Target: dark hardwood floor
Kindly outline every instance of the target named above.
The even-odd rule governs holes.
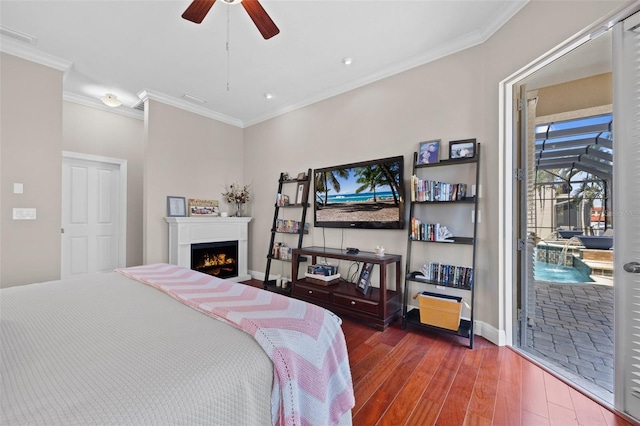
[[[353,412],[353,425],[503,425],[507,426],[528,425],[596,425],[600,426],[633,425],[566,384],[509,348],[496,346],[481,337],[475,338],[473,350],[468,349],[468,340],[445,333],[440,334],[411,329],[402,330],[398,321],[382,332],[360,322],[343,317],[343,328],[348,348],[356,402]],[[246,284],[261,286],[261,282],[252,280]]]

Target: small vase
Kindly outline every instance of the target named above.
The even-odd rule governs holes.
[[[237,202],[236,203],[236,209],[235,216],[238,217],[242,217],[243,211],[243,203]]]

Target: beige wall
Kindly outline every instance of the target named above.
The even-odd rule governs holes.
[[[612,72],[598,75],[561,84],[545,87],[537,90],[538,101],[536,105],[536,116],[541,117],[571,111],[575,111],[583,109],[608,105],[612,105],[613,101],[612,76]]]
[[[476,318],[498,329],[502,326],[499,319],[498,254],[498,199],[499,195],[498,174],[501,165],[498,158],[498,84],[504,79],[581,30],[630,2],[616,2],[532,1],[490,39],[483,44],[456,54],[245,129],[245,180],[256,182],[253,210],[264,213],[254,218],[250,269],[264,272],[272,216],[267,214],[273,207],[279,172],[297,173],[309,167],[314,168],[401,154],[405,156],[405,176],[409,177],[411,156],[420,141],[441,138],[447,148],[450,140],[475,137],[482,144],[481,195],[482,222],[479,226],[476,305]],[[305,244],[326,245],[330,247],[353,246],[368,250],[379,244],[385,245],[388,252],[406,254],[407,231],[385,231],[313,229]],[[449,253],[451,263],[456,261],[457,255]],[[544,22],[544,31],[540,30],[540,22]]]
[[[168,226],[164,219],[167,213],[166,196],[183,196],[187,198],[212,199],[221,201],[221,210],[226,211],[229,207],[222,202],[221,194],[226,186],[234,182],[243,182],[243,134],[242,129],[152,100],[145,103],[146,126],[144,181],[144,215],[143,219],[144,257],[144,263],[168,262]]]
[[[402,154],[405,158],[405,177],[410,173],[410,157],[420,141],[440,138],[446,151],[449,140],[476,137],[483,145],[481,180],[482,189],[477,278],[476,318],[498,328],[498,215],[498,169],[498,86],[499,82],[582,29],[630,2],[602,1],[532,1],[484,44],[253,126],[243,130],[151,100],[147,102],[143,132],[144,146],[142,235],[128,235],[128,247],[132,247],[132,257],[142,244],[144,262],[167,261],[166,195],[219,199],[224,185],[234,182],[251,184],[253,199],[248,208],[254,219],[250,226],[250,270],[264,272],[278,176],[282,170],[294,174],[314,168]],[[64,149],[95,154],[113,149],[111,156],[135,160],[137,148],[120,146],[127,140],[137,143],[138,128],[126,119],[107,118],[67,104],[62,108],[61,73],[2,54],[2,147],[0,153],[2,184],[0,203],[2,210],[2,283],[7,285],[59,278],[60,174],[60,151]],[[382,243],[392,253],[406,254],[406,231],[312,229],[304,244],[356,246],[368,250]],[[21,200],[38,209],[38,221],[23,224],[7,219]],[[92,133],[91,127],[82,123],[87,118],[99,129],[123,125],[122,139],[117,142]],[[29,241],[34,234],[46,242],[38,245],[41,268],[34,271],[27,255],[35,249]],[[17,178],[25,183],[26,195],[14,197],[10,189]],[[32,126],[32,117],[38,117],[38,126]],[[63,111],[65,129],[62,143]]]
[[[1,215],[1,252],[0,269],[2,274],[0,286],[5,287],[60,278],[61,173],[62,117],[62,72],[57,70],[2,53],[0,62],[1,112],[0,117],[1,185],[0,194],[2,210]],[[25,207],[37,209],[37,220],[12,220],[12,209]],[[13,194],[13,183],[24,183],[24,194]]]
[[[143,120],[117,114],[69,102],[63,102],[63,150],[118,159],[127,160],[127,241],[126,245],[127,255],[126,262],[127,266],[141,265],[143,256],[142,237],[143,171],[144,135],[144,124]]]

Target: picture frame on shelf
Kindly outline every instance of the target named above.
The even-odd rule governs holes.
[[[297,180],[305,180],[306,178],[306,173],[304,172],[300,172],[297,176]]]
[[[374,264],[372,263],[365,262],[362,267],[360,275],[356,284],[356,289],[365,295],[367,295],[370,289],[370,283],[372,271]]]
[[[296,195],[296,204],[299,205],[303,203],[304,193],[304,183],[298,183]]]
[[[208,216],[219,216],[219,200],[209,200],[193,199],[189,199],[188,206],[189,216],[193,217]]]
[[[427,141],[419,143],[419,150],[417,164],[430,164],[437,163],[441,160],[439,159],[440,139],[437,140]]]
[[[455,160],[458,159],[474,158],[476,154],[476,139],[468,139],[466,140],[450,141],[449,146],[449,159]]]
[[[167,196],[167,217],[187,217],[186,202],[186,198],[177,196]]]

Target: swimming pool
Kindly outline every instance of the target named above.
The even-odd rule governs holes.
[[[562,266],[536,261],[534,264],[534,279],[538,281],[544,281],[558,283],[578,283],[593,282],[593,280],[588,276],[582,273],[577,269],[572,267]]]

